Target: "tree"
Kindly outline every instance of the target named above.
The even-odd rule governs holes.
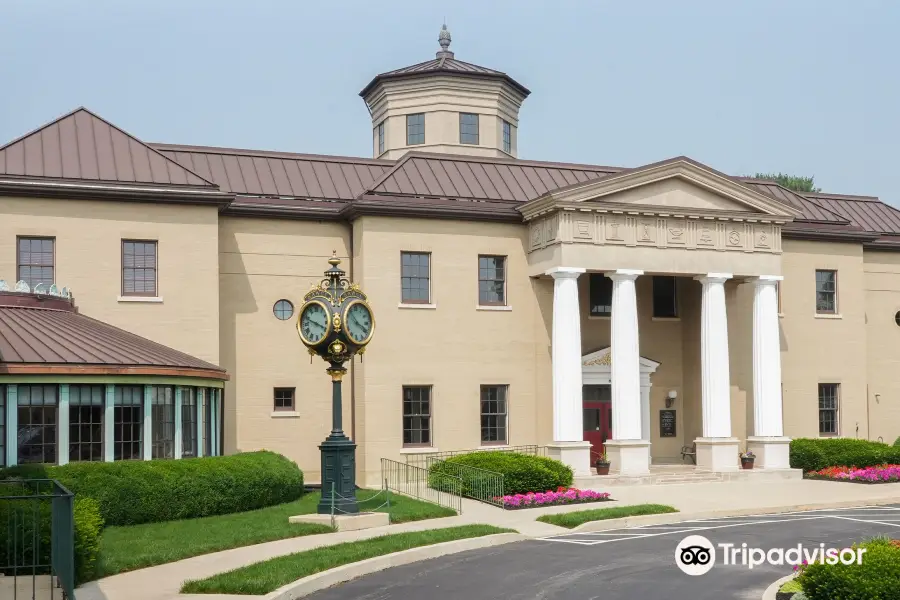
[[[799,192],[810,193],[816,193],[821,192],[821,188],[814,186],[814,176],[807,177],[791,175],[780,172],[776,174],[772,173],[757,173],[752,177],[755,179],[774,181],[786,188]]]

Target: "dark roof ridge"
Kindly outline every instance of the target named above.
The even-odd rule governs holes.
[[[841,194],[822,192],[796,192],[808,197],[817,198],[821,198],[837,200],[868,201],[872,201],[884,203],[879,197],[875,196],[863,195]]]
[[[583,163],[569,163],[501,157],[489,157],[420,151],[413,150],[406,153],[398,162],[407,157],[419,157],[443,160],[449,160],[465,162],[473,162],[499,164],[512,164],[520,166],[553,167],[618,173],[626,169],[622,167],[615,167]]]
[[[194,152],[212,154],[256,156],[271,158],[281,158],[301,160],[305,159],[326,162],[336,162],[360,164],[394,165],[397,161],[386,159],[379,159],[351,156],[298,153],[282,151],[275,151],[209,146],[202,146],[162,143],[155,142],[147,144],[158,151],[183,152]]]

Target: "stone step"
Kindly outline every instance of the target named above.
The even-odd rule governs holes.
[[[711,482],[722,482],[724,479],[721,475],[712,473],[704,474],[665,475],[654,477],[653,483],[658,485]]]

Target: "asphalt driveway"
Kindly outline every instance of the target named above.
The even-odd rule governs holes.
[[[767,549],[825,545],[840,548],[879,534],[900,538],[900,505],[888,507],[871,507],[695,521],[672,525],[615,530],[598,533],[572,533],[469,552],[393,568],[308,596],[312,600],[387,600],[391,599],[458,600],[520,599],[565,600],[601,599],[606,600],[719,600],[723,598],[759,599],[765,589],[776,579],[791,572],[791,566],[723,566],[720,550],[716,565],[705,575],[693,577],[682,573],[674,561],[676,545],[687,535],[703,535],[715,545],[725,543]]]

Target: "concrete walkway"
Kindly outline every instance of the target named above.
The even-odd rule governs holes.
[[[535,520],[539,515],[600,507],[652,503],[667,504],[679,509],[686,516],[711,511],[756,509],[763,511],[775,509],[792,510],[808,507],[900,503],[900,484],[868,485],[806,480],[759,483],[746,482],[697,483],[693,484],[621,486],[599,491],[610,491],[617,502],[610,504],[567,506],[508,511],[470,500],[464,500],[463,513],[459,516],[395,525],[366,530],[313,535],[266,543],[209,554],[114,576],[88,584],[77,590],[77,600],[182,600],[202,598],[209,600],[224,600],[229,597],[216,595],[190,596],[178,594],[182,582],[188,579],[199,579],[279,556],[343,542],[360,540],[387,534],[481,523],[512,528],[529,537],[541,537],[568,531]]]

